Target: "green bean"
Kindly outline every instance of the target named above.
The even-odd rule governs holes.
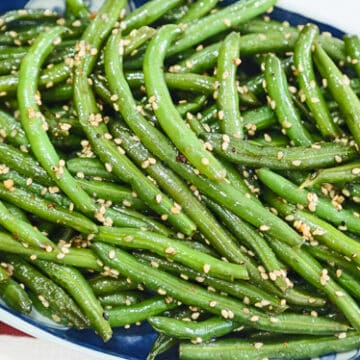
[[[56,323],[62,325],[67,326],[71,326],[71,323],[68,323],[68,320],[62,314],[58,313],[48,306],[49,307],[45,307],[41,301],[39,300],[37,296],[30,291],[28,291],[28,294],[31,300],[34,309],[43,316]]]
[[[46,104],[61,103],[65,101],[69,101],[72,97],[73,93],[73,85],[71,84],[64,83],[60,83],[51,88],[47,89],[44,93],[43,91],[42,99]]]
[[[359,78],[360,76],[360,40],[358,36],[354,35],[350,36],[344,36],[345,49],[348,56],[349,56],[348,61],[354,68]]]
[[[27,256],[29,260],[40,258],[44,260],[53,261],[62,264],[70,265],[86,269],[98,271],[100,268],[97,263],[97,259],[94,255],[93,252],[88,249],[67,248],[66,246],[59,246],[61,253],[55,251],[49,252],[41,250],[37,247],[25,247],[18,241],[7,234],[0,232],[0,250],[4,252],[20,255]]]
[[[153,28],[148,26],[143,26],[136,29],[133,29],[128,35],[123,37],[124,45],[124,55],[128,55],[133,56],[137,53],[138,49],[142,45],[152,38],[156,32],[157,31]]]
[[[279,262],[264,237],[257,233],[254,228],[244,222],[238,217],[226,209],[224,209],[209,199],[205,199],[205,202],[209,205],[211,209],[217,213],[224,223],[228,230],[232,232],[237,239],[255,252],[268,272],[270,278],[276,285],[281,290],[286,294],[286,289],[293,285],[287,277],[284,265]]]
[[[6,207],[9,212],[17,218],[25,222],[31,223],[30,222],[27,215],[23,210],[16,206],[7,202],[3,201],[4,206]]]
[[[269,96],[270,107],[273,108],[284,131],[296,145],[305,146],[310,146],[312,143],[312,138],[301,122],[300,116],[296,108],[294,107],[288,87],[286,76],[279,59],[274,55],[268,55],[266,59],[265,72],[266,86]]]
[[[112,327],[117,327],[124,326],[139,322],[147,319],[152,316],[160,314],[168,310],[174,309],[177,305],[175,301],[171,300],[171,301],[159,296],[156,296],[149,299],[143,301],[139,303],[127,306],[120,306],[109,309],[105,311],[106,316],[109,322]]]
[[[360,201],[360,185],[353,183],[355,184],[351,184],[347,185],[346,190],[348,190],[352,199],[355,203],[359,203]]]
[[[35,9],[21,9],[19,10],[12,10],[7,12],[0,17],[0,26],[6,25],[15,21],[32,20],[36,21],[39,20],[53,20],[59,18],[59,14],[51,10]]]
[[[74,175],[80,179],[82,179],[84,176],[98,179],[99,180],[115,181],[119,179],[113,174],[107,171],[105,167],[98,159],[92,158],[72,158],[67,162],[67,166],[70,172]],[[1,152],[1,146],[0,149]]]
[[[203,254],[184,245],[179,241],[164,237],[154,233],[127,228],[110,228],[100,227],[95,240],[117,245],[122,247],[129,248],[146,249],[163,256],[169,257],[174,260],[190,267],[202,273],[208,273],[215,277],[226,279],[248,279],[248,275],[244,266],[242,265],[223,262],[206,254]]]
[[[200,43],[204,40],[223,31],[227,30],[230,26],[235,26],[248,20],[260,14],[275,4],[274,0],[266,0],[256,1],[256,7],[254,0],[250,0],[245,3],[241,1],[238,1],[220,10],[213,14],[208,15],[198,20],[197,22],[191,23],[187,26],[180,36],[174,43],[169,50],[167,55],[173,55],[187,49],[192,46]]]
[[[35,260],[35,264],[51,279],[58,284],[69,293],[89,320],[90,324],[102,338],[104,342],[110,340],[112,333],[111,327],[104,317],[104,310],[99,301],[95,296],[90,286],[80,272],[76,269],[72,267],[57,264],[43,260]]]
[[[178,21],[178,22],[183,23],[188,23],[190,22],[198,19],[210,12],[217,4],[220,0],[211,0],[203,1],[205,0],[201,0],[191,4],[188,9],[184,16],[181,17]]]
[[[92,245],[103,262],[116,269],[120,272],[131,278],[135,281],[140,281],[148,288],[176,299],[186,304],[199,307],[212,313],[256,328],[263,329],[268,329],[276,332],[289,333],[318,334],[327,334],[347,330],[347,325],[340,324],[324,318],[316,318],[302,315],[288,314],[275,315],[279,322],[271,322],[271,317],[264,314],[239,302],[215,293],[211,293],[197,286],[178,279],[171,275],[145,265],[139,263],[130,255],[123,251],[100,243],[96,243]],[[115,258],[109,259],[108,255],[110,251],[115,251]],[[244,307],[250,311],[244,311]]]
[[[360,254],[359,243],[355,240],[352,239],[326,222],[313,215],[312,214],[298,209],[293,205],[284,203],[273,194],[267,193],[265,196],[266,200],[284,216],[290,218],[293,222],[295,227],[298,225],[300,231],[304,228],[303,237],[311,243],[314,239],[324,244],[329,248],[335,251],[339,254],[346,256],[354,262],[360,265],[360,260],[359,258]]]
[[[218,108],[218,115],[220,127],[223,133],[242,138],[243,136],[243,125],[241,118],[239,107],[238,90],[236,82],[236,75],[237,67],[240,62],[240,33],[233,32],[226,36],[219,50],[219,53],[217,65],[217,80],[219,84],[218,86],[216,99]]]
[[[305,251],[300,248],[293,248],[281,242],[274,238],[272,238],[270,243],[274,250],[281,259],[290,266],[307,281],[317,288],[325,292],[327,296],[341,311],[353,327],[356,329],[360,329],[360,309],[356,303],[345,290],[340,287],[332,278],[327,275],[328,273],[327,269],[323,268],[314,258]]]
[[[102,306],[106,307],[129,306],[138,303],[144,299],[144,297],[141,293],[126,291],[128,292],[121,292],[98,296],[98,298]]]
[[[24,176],[31,178],[36,181],[50,187],[53,183],[50,177],[46,172],[39,164],[36,160],[35,160],[29,155],[10,145],[0,142],[0,157],[3,165],[5,165],[2,171],[3,174],[7,174],[10,168],[16,171]]]
[[[160,192],[156,186],[146,177],[141,172],[124,154],[122,148],[120,153],[116,144],[105,136],[109,132],[98,110],[93,94],[89,86],[87,76],[91,69],[96,58],[88,53],[76,68],[74,82],[74,99],[80,122],[96,153],[104,163],[110,164],[114,173],[120,178],[131,184],[132,188],[147,205],[158,213],[167,215],[170,222],[185,234],[190,235],[195,229],[195,225],[185,214],[174,209],[172,201],[163,193],[161,203],[157,203],[155,199]],[[88,42],[95,48],[99,47],[111,30],[111,24],[106,24],[105,28],[101,28],[102,26],[101,14],[97,16],[98,21],[93,22],[84,34],[83,40]],[[111,7],[111,1],[107,1],[103,7],[102,12],[113,17],[112,22],[116,22],[116,15]],[[117,4],[120,11],[125,4]],[[99,34],[99,28],[103,30]],[[92,123],[90,119],[94,119]]]
[[[164,25],[157,33],[150,43],[146,51],[144,62],[144,72],[146,89],[152,106],[157,118],[163,129],[179,150],[199,171],[207,176],[211,179],[219,182],[223,180],[226,174],[220,163],[212,156],[210,152],[206,151],[193,132],[187,128],[175,108],[165,83],[162,69],[162,65],[167,48],[178,31],[176,25]]]
[[[182,90],[194,92],[207,95],[212,95],[214,91],[215,87],[215,79],[209,76],[195,74],[189,73],[164,73],[164,78],[169,89]],[[141,72],[127,72],[126,75],[126,79],[128,83],[131,88],[143,86],[144,82],[144,74]]]
[[[177,339],[173,337],[169,337],[163,334],[159,334],[153,344],[146,358],[146,360],[155,360],[157,356],[158,356],[166,351],[179,342],[178,341]]]
[[[44,219],[53,223],[66,225],[79,231],[87,234],[96,232],[97,229],[95,224],[83,215],[70,209],[55,204],[21,188],[16,186],[9,188],[6,187],[6,182],[13,181],[10,177],[8,180],[4,180],[0,185],[0,198],[18,206],[28,212],[35,214]]]
[[[258,130],[268,129],[276,124],[277,122],[276,116],[274,112],[270,107],[266,106],[261,106],[254,109],[243,112],[242,114],[244,126],[244,131],[247,131],[247,136],[254,136]],[[202,123],[206,123],[210,125],[213,123],[217,116],[217,110],[216,105],[212,105],[202,113],[202,117],[199,121]]]
[[[27,314],[31,312],[32,307],[32,303],[24,289],[20,286],[17,282],[10,278],[6,270],[0,267],[0,299],[4,301],[9,307],[21,313]]]
[[[32,150],[40,162],[47,172],[63,191],[67,194],[77,207],[86,214],[91,214],[96,213],[96,208],[90,200],[85,192],[79,188],[65,166],[65,161],[60,159],[45,132],[46,128],[46,120],[39,110],[39,107],[36,101],[36,96],[37,79],[39,72],[39,67],[53,47],[53,43],[61,34],[65,29],[57,27],[41,35],[31,48],[23,60],[20,71],[18,94],[18,99],[20,108],[22,124],[31,145]]]
[[[333,166],[337,164],[338,155],[344,162],[354,159],[357,155],[357,151],[352,147],[341,143],[333,143],[329,142],[309,147],[303,146],[289,147],[287,148],[269,145],[260,146],[251,142],[231,137],[225,137],[221,134],[209,133],[204,133],[200,136],[213,146],[215,153],[233,163],[257,167],[267,167],[271,169],[282,170],[286,169],[303,170]]]
[[[332,95],[337,102],[340,110],[344,117],[346,123],[357,144],[360,145],[360,101],[350,86],[350,81],[348,77],[340,72],[340,71],[319,44],[315,44],[314,60],[320,73],[328,82],[328,87]]]
[[[139,28],[141,26],[148,25],[152,23],[158,19],[163,15],[170,10],[183,3],[183,0],[169,0],[165,1],[161,0],[153,0],[147,2],[133,11],[127,15],[123,21],[126,32],[128,32],[133,29]]]
[[[180,264],[166,260],[160,257],[139,252],[140,253],[132,253],[140,263],[149,264],[156,268],[179,275],[183,279],[189,279],[196,281],[216,290],[224,292],[236,298],[260,308],[268,309],[272,311],[279,312],[286,310],[286,306],[282,305],[279,299],[258,287],[245,281],[235,281],[231,282],[215,278],[207,274],[197,272],[192,269]]]
[[[112,183],[102,181],[78,179],[77,182],[87,193],[99,199],[109,200],[115,203],[121,204],[126,207],[137,210],[143,210],[147,209],[147,208],[143,201],[137,198],[137,194],[132,192],[129,188],[124,186]]]
[[[151,349],[148,354],[146,360],[155,360],[157,356],[169,349],[178,342],[178,339],[160,333],[157,337],[153,344]],[[184,310],[180,308],[169,312],[171,317],[179,320],[191,315],[191,311],[186,309]]]
[[[185,103],[179,103],[176,107],[176,108],[178,112],[182,117],[186,116],[187,113],[193,113],[202,109],[205,104],[206,106],[207,100],[208,100],[206,95],[198,95],[198,96],[190,100]]]
[[[15,146],[28,146],[28,142],[26,138],[25,134],[18,121],[14,119],[11,115],[3,111],[0,111],[0,119],[1,137],[7,142]]]
[[[239,40],[241,52],[242,55],[246,56],[250,56],[258,54],[272,52],[281,53],[285,53],[293,50],[298,36],[290,36],[274,32],[270,32],[265,35],[264,33],[244,35]],[[219,53],[219,50],[223,43],[219,42],[207,46],[202,49],[200,49],[185,59],[170,67],[171,71],[184,73],[188,72],[195,73],[200,73],[212,69],[216,64]]]
[[[301,186],[303,188],[308,187],[312,187],[317,186],[324,183],[340,184],[348,182],[356,182],[360,180],[360,161],[356,161],[343,165],[337,166],[332,168],[324,169],[320,169],[315,172],[309,176]]]
[[[101,275],[99,275],[89,279],[88,278],[88,282],[97,296],[102,296],[112,294],[116,292],[127,291],[137,289],[137,284],[133,282],[129,279],[120,278],[108,277]]]
[[[89,17],[90,14],[88,9],[86,5],[84,4],[83,0],[66,0],[66,6],[65,13],[66,11],[66,16],[73,16],[77,18],[84,18]]]
[[[274,20],[267,21],[263,21],[259,19],[253,19],[248,22],[244,24],[239,27],[240,31],[246,33],[262,33],[266,34],[270,32],[279,32],[284,34],[291,35],[296,38],[301,31],[303,27],[301,26],[297,28],[291,26],[287,23],[281,23]],[[318,37],[319,42],[324,48],[329,55],[336,61],[340,62],[345,61],[346,57],[345,53],[344,42],[337,38],[330,36],[329,37],[329,33],[323,33]]]
[[[13,255],[2,255],[1,256],[4,261],[13,267],[13,275],[15,279],[24,283],[25,287],[35,294],[43,304],[45,307],[50,306],[56,313],[60,313],[63,316],[77,328],[81,329],[88,327],[88,321],[72,298],[60,287],[47,277],[34,268],[34,267],[23,260]]]
[[[41,88],[45,88],[53,86],[62,82],[66,80],[70,77],[71,71],[70,67],[64,63],[60,63],[49,68],[44,70],[41,74],[39,78],[39,85]],[[3,95],[3,96],[16,94],[17,89],[19,84],[19,75],[5,75],[0,77],[0,89]]]
[[[309,210],[318,216],[338,226],[345,226],[348,230],[356,233],[360,233],[360,223],[358,218],[350,210],[344,209],[336,208],[331,201],[325,198],[319,198],[316,194],[299,188],[294,184],[282,176],[262,167],[257,172],[260,181],[273,191],[287,200],[292,202],[309,208]]]
[[[13,214],[9,212],[2,202],[0,200],[0,224],[11,233],[16,235],[21,241],[35,247],[45,249],[50,252],[54,250],[56,251],[56,247],[50,239],[49,239],[39,231],[33,228],[29,223],[16,218]]]
[[[345,338],[330,337],[291,339],[284,339],[279,342],[260,343],[252,343],[244,340],[234,339],[223,340],[211,343],[200,344],[180,343],[180,358],[184,360],[189,359],[193,360],[206,358],[210,360],[219,359],[230,360],[261,360],[265,358],[284,358],[298,359],[306,357],[312,358],[330,353],[346,351],[352,350],[358,347],[360,343],[360,338],[358,333],[355,332],[350,334]]]
[[[319,30],[315,25],[307,24],[301,32],[295,47],[294,58],[294,64],[296,68],[296,72],[301,90],[305,96],[306,103],[310,110],[322,135],[327,138],[334,138],[339,136],[339,131],[336,127],[326,104],[323,96],[316,82],[312,61],[312,48],[319,34]]]
[[[13,73],[17,71],[21,63],[22,58],[21,57],[17,57],[15,58],[5,59],[0,61],[0,75],[7,75]]]
[[[194,222],[202,233],[213,245],[216,249],[223,252],[231,249],[235,255],[239,252],[236,246],[223,230],[211,213],[198,201],[184,184],[172,171],[167,169],[160,161],[155,158],[156,163],[150,166],[145,169],[168,193],[173,194],[174,198],[181,206],[184,211]],[[122,140],[122,145],[135,162],[142,165],[147,159],[154,158],[140,142],[133,140],[127,130],[114,123],[111,128],[113,135]],[[139,113],[134,116],[133,112],[129,112],[132,103],[126,100],[125,95],[119,106],[122,110],[124,117],[132,127],[136,118],[141,117]],[[131,100],[133,100],[131,94],[127,93]],[[115,80],[120,81],[119,75]],[[172,191],[177,188],[176,192]]]
[[[151,326],[157,331],[168,335],[174,337],[182,339],[189,339],[195,341],[200,339],[204,341],[223,336],[230,333],[238,328],[242,329],[239,324],[233,321],[215,317],[213,317],[204,321],[196,322],[191,322],[167,318],[168,317],[155,316],[148,319]]]

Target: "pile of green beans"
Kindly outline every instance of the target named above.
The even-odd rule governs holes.
[[[352,350],[360,347],[360,101],[360,38],[354,34],[335,39],[312,24],[296,27],[270,19],[275,0],[238,0],[225,7],[219,0],[153,0],[129,13],[126,0],[106,0],[97,13],[91,13],[83,0],[67,0],[64,15],[47,10],[14,10],[0,16],[0,300],[15,311],[29,315],[33,309],[55,322],[78,330],[91,329],[106,342],[112,338],[113,328],[133,326],[147,321],[158,335],[147,357],[152,360],[178,344],[180,359],[292,359]]]

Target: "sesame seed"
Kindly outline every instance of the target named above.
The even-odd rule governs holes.
[[[166,291],[160,288],[157,290],[158,294],[163,296],[166,295]]]
[[[260,317],[259,319],[259,316],[255,315],[251,317],[250,320],[251,322],[255,322],[259,321]]]
[[[206,273],[206,274],[210,272],[211,266],[208,264],[204,264],[203,269],[204,273]]]
[[[301,165],[301,160],[293,160],[292,163],[293,165],[298,167],[299,166]]]
[[[214,300],[210,302],[209,305],[209,306],[213,308],[217,306],[217,301],[214,301]]]
[[[176,253],[176,249],[175,249],[172,247],[168,247],[165,249],[165,253],[171,255],[175,255]]]
[[[355,175],[359,175],[360,173],[360,168],[353,168],[351,171],[352,174]]]
[[[260,342],[257,342],[253,344],[256,350],[257,349],[261,349],[259,348],[263,347],[264,344]]]
[[[115,251],[114,250],[110,250],[108,255],[110,259],[114,259],[116,255]]]
[[[270,226],[264,224],[260,226],[259,230],[263,232],[270,230]]]
[[[203,158],[202,157],[201,162],[204,166],[208,166],[209,164],[210,163],[208,158]]]
[[[344,295],[345,294],[341,291],[335,291],[335,295],[338,297],[343,297]]]

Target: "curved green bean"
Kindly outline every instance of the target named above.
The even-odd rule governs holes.
[[[144,62],[144,69],[145,84],[150,102],[158,120],[164,130],[179,150],[199,171],[207,176],[211,179],[220,182],[225,178],[226,173],[222,166],[212,155],[209,151],[205,150],[193,132],[187,128],[185,124],[177,112],[165,83],[162,69],[165,53],[179,29],[174,25],[164,25],[157,33],[150,43],[146,51]]]

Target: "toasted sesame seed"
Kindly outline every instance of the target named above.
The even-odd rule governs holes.
[[[251,322],[255,322],[259,321],[260,317],[259,319],[259,316],[255,315],[251,317],[250,320]]]
[[[257,342],[253,344],[254,348],[257,349],[261,349],[259,348],[263,347],[264,344],[260,342]]]
[[[176,253],[176,249],[175,249],[172,247],[168,247],[165,249],[165,253],[171,255],[175,255]]]
[[[341,291],[335,291],[335,295],[338,297],[343,297],[344,295],[345,294]]]
[[[114,250],[110,250],[108,255],[110,259],[114,259],[116,255],[115,251]]]
[[[265,232],[269,230],[270,230],[270,226],[264,224],[260,226],[259,230],[263,232]]]
[[[160,288],[157,290],[158,294],[163,296],[166,295],[166,291]]]
[[[301,164],[301,160],[293,160],[292,163],[294,166],[300,166]]]
[[[209,306],[213,308],[217,306],[217,301],[211,301],[209,304]]]
[[[212,267],[208,264],[204,264],[203,269],[204,273],[209,273],[211,268]]]

